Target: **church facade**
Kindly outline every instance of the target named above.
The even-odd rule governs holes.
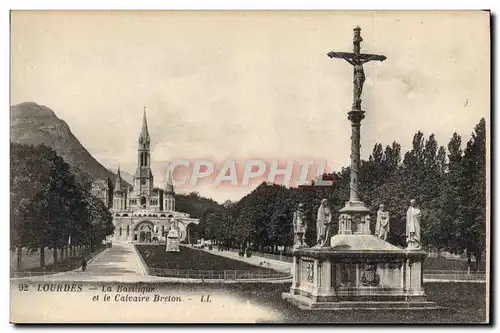
[[[160,191],[154,188],[154,179],[151,169],[150,137],[148,131],[146,113],[144,110],[142,128],[138,139],[137,166],[134,176],[132,187],[124,188],[119,168],[113,192],[111,198],[111,205],[110,210],[113,214],[114,234],[109,238],[114,243],[128,242],[132,243],[149,242],[164,242],[170,229],[175,228],[179,236],[179,242],[190,242],[189,224],[198,224],[200,220],[192,218],[187,214],[175,210],[175,195],[171,173],[168,172],[166,185],[164,191]]]

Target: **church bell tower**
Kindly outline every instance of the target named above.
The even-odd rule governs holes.
[[[118,166],[117,176],[116,178],[115,185],[113,193],[113,204],[112,206],[113,210],[117,211],[121,211],[126,209],[126,202],[125,198],[126,192],[122,190],[122,180],[120,171],[120,167]]]
[[[149,207],[149,200],[153,187],[153,176],[151,169],[150,138],[147,125],[146,109],[144,108],[142,127],[138,142],[138,151],[137,168],[134,177],[134,190],[139,197],[140,195],[140,207]]]
[[[164,192],[164,210],[167,211],[174,211],[175,209],[175,195],[171,171],[169,166],[169,168],[167,172],[167,181]]]

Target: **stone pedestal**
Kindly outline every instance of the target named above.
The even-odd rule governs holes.
[[[180,241],[179,240],[179,236],[177,230],[173,229],[171,229],[168,234],[167,237],[166,253],[167,252],[178,252],[180,251],[179,246]]]
[[[333,52],[328,53],[329,57],[347,60],[354,68],[353,108],[347,113],[351,125],[350,186],[349,200],[341,211],[338,234],[330,238],[330,246],[316,246],[312,248],[301,248],[293,250],[293,280],[289,293],[283,293],[283,297],[304,309],[321,309],[342,310],[387,308],[392,309],[420,309],[439,308],[435,303],[427,301],[423,287],[423,277],[422,266],[426,253],[418,249],[401,249],[390,244],[371,234],[369,210],[361,200],[359,181],[360,175],[360,133],[361,122],[365,117],[365,112],[361,108],[361,94],[365,77],[362,65],[368,61],[384,61],[387,57],[380,55],[364,55],[360,53],[362,39],[360,34],[361,28],[354,28],[353,53]]]
[[[304,248],[293,250],[293,279],[290,292],[283,294],[283,298],[288,300],[303,309],[345,310],[360,309],[376,309],[380,308],[393,309],[420,309],[439,308],[434,302],[427,301],[423,286],[422,264],[427,254],[423,251],[407,250],[400,249],[372,235],[347,235],[339,234],[331,238],[331,247],[317,248]]]
[[[345,207],[339,210],[341,214],[339,220],[339,230],[338,234],[343,235],[348,235],[352,234],[361,235],[371,235],[370,226],[370,213],[369,209],[365,206],[363,202],[359,201],[350,201],[346,203]]]

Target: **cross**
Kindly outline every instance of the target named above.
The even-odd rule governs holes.
[[[331,58],[339,58],[345,60],[354,67],[354,77],[353,81],[354,85],[353,98],[353,111],[361,111],[361,97],[363,86],[365,79],[363,64],[372,61],[383,61],[387,59],[384,55],[366,54],[360,53],[360,44],[363,40],[360,34],[361,29],[358,25],[354,30],[353,45],[354,43],[353,53],[341,52],[329,52],[327,55]]]

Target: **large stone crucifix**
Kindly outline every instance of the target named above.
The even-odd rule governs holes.
[[[361,108],[361,97],[365,76],[363,68],[363,64],[372,61],[383,61],[387,58],[383,55],[365,54],[360,53],[360,44],[363,40],[360,34],[361,28],[357,27],[354,30],[354,37],[353,39],[354,49],[352,53],[340,52],[329,52],[327,55],[331,58],[339,58],[345,60],[354,67],[354,77],[353,81],[354,85],[352,110],[348,114],[348,118],[351,122],[351,153],[350,157],[351,161],[350,174],[350,197],[345,207],[340,210],[342,221],[347,221],[345,224],[339,223],[339,233],[348,234],[354,233],[369,234],[369,210],[360,199],[359,180],[360,156],[360,125],[365,113]]]
[[[387,58],[383,55],[365,54],[360,54],[361,49],[360,44],[363,40],[360,34],[361,29],[359,26],[354,29],[353,45],[354,43],[353,51],[352,53],[342,52],[329,52],[327,55],[331,58],[339,58],[345,60],[354,67],[354,76],[353,81],[354,85],[352,110],[361,110],[361,97],[363,86],[365,79],[363,64],[372,61],[383,61]]]

